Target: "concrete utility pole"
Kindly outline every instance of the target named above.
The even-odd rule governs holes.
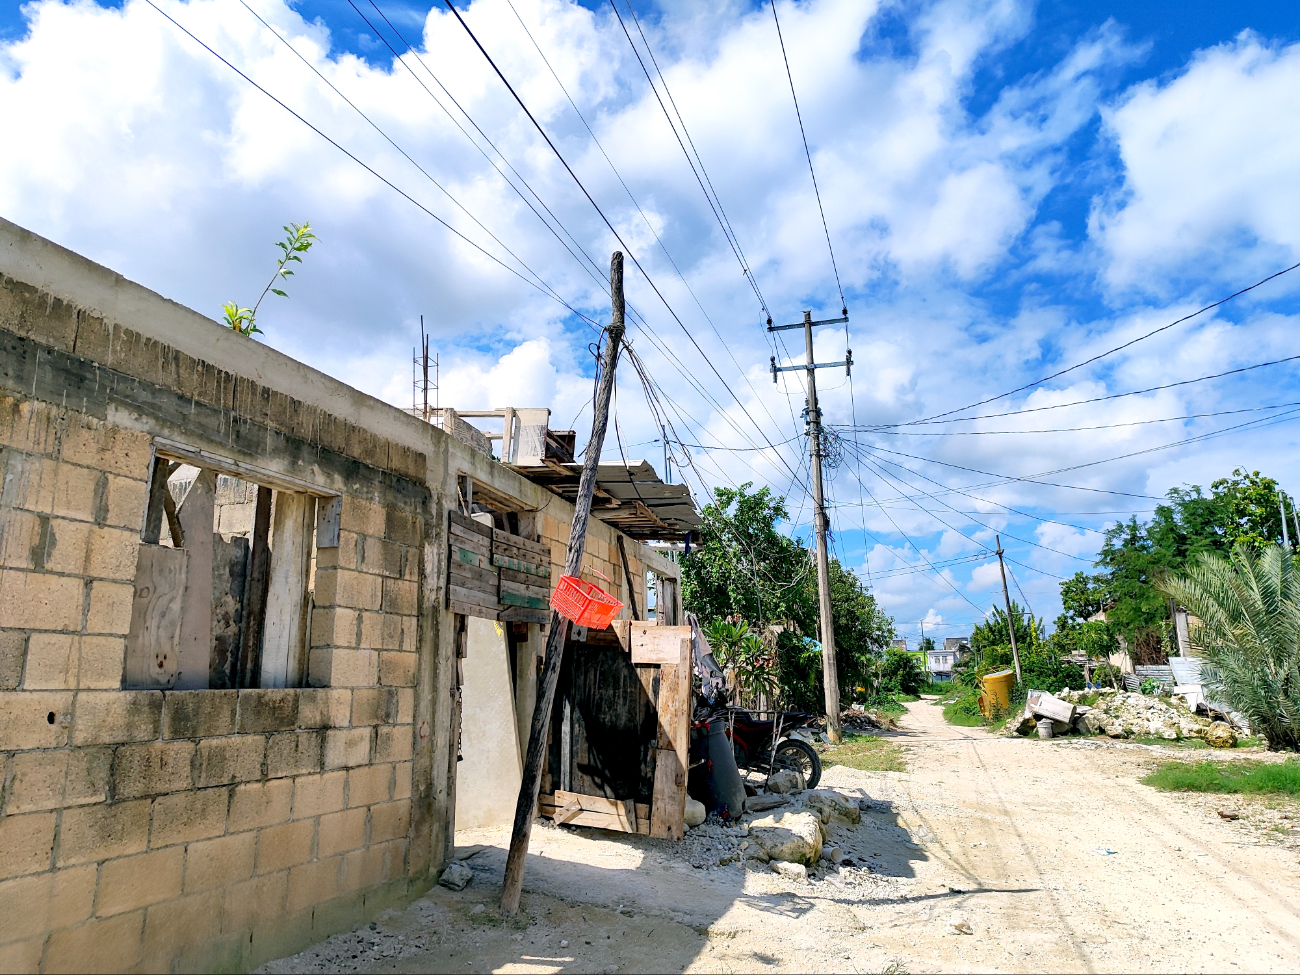
[[[995,535],[998,557],[1005,603],[1008,627],[1017,682],[1021,682],[1022,678],[1017,646],[1012,619],[1011,604],[1007,587],[1005,566],[1003,560],[1003,550],[1000,543],[1000,536]]]
[[[513,916],[518,910],[531,827],[538,796],[552,710],[559,680],[564,649],[570,622],[553,610],[542,673],[540,678],[504,877],[501,904],[502,913]],[[593,425],[582,468],[566,556],[565,575],[580,576],[599,460],[608,423],[609,408],[621,342],[624,332],[623,253],[615,251],[612,257],[610,272],[612,311],[594,410]]]
[[[852,363],[851,350],[846,350],[846,361],[818,364],[814,361],[813,326],[847,323],[847,314],[840,318],[812,321],[810,311],[804,311],[804,322],[794,325],[768,326],[768,332],[802,328],[805,334],[806,362],[803,366],[776,366],[775,356],[770,358],[774,384],[779,372],[803,369],[806,373],[807,393],[807,421],[813,476],[814,500],[814,519],[823,665],[823,677],[827,715],[827,735],[833,744],[842,741],[840,714],[840,700],[830,593],[829,564],[826,538],[829,520],[824,504],[822,470],[822,428],[815,381],[815,369],[844,366],[849,373]]]
[[[1286,519],[1285,502],[1284,498],[1279,492],[1279,501],[1283,539],[1284,546],[1290,546],[1290,541]],[[1300,543],[1300,537],[1296,540]]]

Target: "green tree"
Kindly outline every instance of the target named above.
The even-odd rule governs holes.
[[[928,676],[916,655],[897,648],[889,648],[886,652],[881,668],[881,688],[887,692],[911,695],[918,694],[928,680]]]
[[[1253,730],[1264,734],[1272,750],[1300,750],[1300,575],[1290,551],[1276,545],[1259,548],[1250,537],[1242,537],[1227,559],[1215,553],[1202,553],[1180,571],[1161,581],[1160,588],[1200,619],[1193,626],[1193,638],[1204,650],[1203,675],[1230,707],[1246,716]]]
[[[923,637],[918,647],[918,652],[925,654],[932,652],[936,649],[934,640],[930,637]]]
[[[276,261],[276,269],[266,287],[251,309],[240,307],[237,302],[226,302],[223,308],[224,323],[231,329],[241,335],[262,334],[262,330],[256,325],[256,315],[262,301],[270,292],[287,298],[287,292],[274,286],[294,274],[291,263],[302,263],[301,255],[306,253],[317,240],[308,223],[292,223],[283,227],[287,238],[276,242],[276,247],[282,250],[282,257]]]

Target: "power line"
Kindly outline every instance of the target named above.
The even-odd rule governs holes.
[[[845,300],[822,203],[799,106],[786,50],[774,0],[770,0],[771,7],[796,113],[807,160],[813,184],[830,256],[842,304],[842,315],[847,316],[847,305]]]
[[[727,392],[744,411],[744,406],[691,334],[648,272],[594,199],[514,88],[450,0],[443,0],[520,107],[619,243],[678,325]],[[773,446],[761,427],[755,422],[756,429],[769,446]],[[783,464],[794,474],[794,469],[778,454]]]
[[[1266,277],[1221,299],[1205,306],[1168,324],[1152,330],[1131,340],[1035,381],[998,395],[915,422],[926,422],[938,419],[999,400],[1039,385],[1100,360],[1153,336],[1201,315],[1300,267],[1299,262]]]

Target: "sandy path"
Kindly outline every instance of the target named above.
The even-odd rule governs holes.
[[[861,826],[836,836],[872,864],[872,873],[847,886],[793,884],[762,870],[690,868],[674,844],[586,829],[535,829],[521,918],[504,922],[493,913],[509,835],[503,830],[465,832],[457,840],[489,847],[471,860],[476,881],[461,895],[438,889],[406,911],[267,967],[274,971],[879,971],[896,960],[908,971],[1295,971],[1300,954],[1300,882],[1295,850],[1262,843],[1250,805],[1158,793],[1136,782],[1156,761],[1151,749],[1084,742],[1007,739],[944,724],[938,708],[922,701],[912,705],[896,740],[907,750],[907,773],[868,773],[840,767],[827,770],[824,784],[875,801]],[[1230,806],[1245,811],[1240,822],[1224,822],[1214,810]],[[953,921],[969,924],[970,935],[953,932]]]

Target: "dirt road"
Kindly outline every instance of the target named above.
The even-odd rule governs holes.
[[[680,845],[588,829],[536,829],[531,847],[523,914],[505,922],[494,912],[509,834],[503,830],[458,834],[458,843],[487,845],[470,860],[476,879],[462,894],[437,889],[409,909],[267,967],[268,971],[718,972],[749,971],[881,971],[892,965],[907,971],[1294,971],[1300,958],[1300,875],[1287,806],[1161,794],[1137,782],[1158,759],[1188,754],[1094,741],[1006,739],[946,725],[937,706],[913,703],[896,738],[906,749],[908,771],[900,773],[828,768],[823,785],[873,801],[861,824],[839,838],[872,867],[849,883],[794,884],[754,864],[693,870]],[[1231,808],[1243,815],[1227,822],[1216,811]]]

